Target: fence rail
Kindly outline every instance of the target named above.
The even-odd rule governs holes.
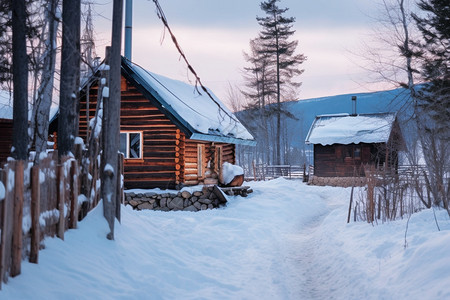
[[[245,175],[247,173],[246,180],[266,180],[273,179],[281,177],[288,179],[304,179],[307,175],[307,169],[305,165],[301,166],[297,165],[278,165],[254,164],[252,170],[245,170]]]

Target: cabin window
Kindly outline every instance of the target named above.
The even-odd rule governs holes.
[[[214,169],[217,174],[219,175],[222,164],[222,146],[217,146],[215,147],[214,160]]]
[[[121,132],[120,135],[120,153],[121,151],[124,155],[124,159],[142,159],[142,132]]]
[[[205,153],[205,145],[201,144],[198,144],[197,147],[197,174],[199,179],[203,179],[204,175],[205,168],[204,163],[205,158],[206,160]]]
[[[354,150],[354,158],[356,159],[360,159],[361,157],[361,148],[359,147],[355,147]]]

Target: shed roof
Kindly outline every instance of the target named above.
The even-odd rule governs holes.
[[[228,110],[218,98],[208,89],[211,99],[208,94],[203,91],[199,92],[195,86],[176,80],[171,79],[151,72],[132,62],[122,57],[122,69],[127,79],[134,81],[144,94],[149,94],[158,102],[157,104],[168,116],[173,121],[183,128],[191,139],[240,144],[254,145],[255,142],[253,137],[241,123],[232,112]]]
[[[347,114],[327,115],[318,115],[313,122],[306,138],[305,143],[310,144],[333,145],[331,144],[386,143],[389,139],[390,135],[392,131],[394,122],[396,118],[396,113],[379,113],[375,114],[361,114],[356,116]]]

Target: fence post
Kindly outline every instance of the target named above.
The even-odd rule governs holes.
[[[2,222],[2,240],[1,255],[0,275],[1,281],[7,283],[8,279],[8,274],[11,264],[11,257],[13,228],[14,202],[14,194],[13,190],[14,186],[8,185],[9,180],[8,179],[9,174],[8,170],[13,169],[15,162],[13,161],[7,164],[5,168],[4,175],[5,188],[6,192],[4,201],[4,206]]]
[[[6,204],[7,200],[6,194],[7,192],[7,188],[6,184],[7,180],[5,174],[7,173],[3,170],[1,170],[1,185],[2,183],[5,189],[5,195],[4,199],[0,199],[0,222],[1,220],[0,227],[1,231],[0,236],[0,291],[2,285],[4,273],[5,266],[5,262],[4,255],[5,257],[6,229],[6,211],[5,213],[7,206]]]
[[[64,232],[65,228],[64,215],[64,195],[65,189],[64,166],[64,164],[57,165],[57,175],[56,179],[57,189],[57,203],[59,214],[59,220],[57,228],[57,235],[60,239],[64,240]]]
[[[71,160],[70,163],[70,176],[69,180],[70,184],[70,211],[69,222],[68,226],[71,230],[77,227],[78,211],[78,166],[77,160]]]
[[[123,186],[122,177],[124,170],[124,164],[123,160],[124,158],[122,153],[118,153],[117,176],[117,183],[116,187],[117,191],[117,196],[118,196],[116,204],[116,209],[115,216],[120,223],[121,219],[121,205],[123,202],[123,195],[124,197],[123,190]]]
[[[39,166],[33,166],[31,170],[31,232],[31,240],[30,251],[29,262],[34,263],[38,263],[38,258],[40,239],[40,225],[39,221],[40,213],[40,177],[39,179],[40,170]]]
[[[24,160],[18,160],[15,164],[15,175],[14,198],[14,218],[12,246],[12,255],[11,276],[14,277],[21,273],[22,247],[22,238],[23,234],[22,225],[23,212],[24,182]]]

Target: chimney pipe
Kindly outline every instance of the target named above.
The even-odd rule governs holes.
[[[125,17],[125,52],[124,54],[127,59],[131,61],[132,45],[132,0],[126,0]]]
[[[357,96],[352,96],[351,101],[352,99],[352,116],[357,116]]]

